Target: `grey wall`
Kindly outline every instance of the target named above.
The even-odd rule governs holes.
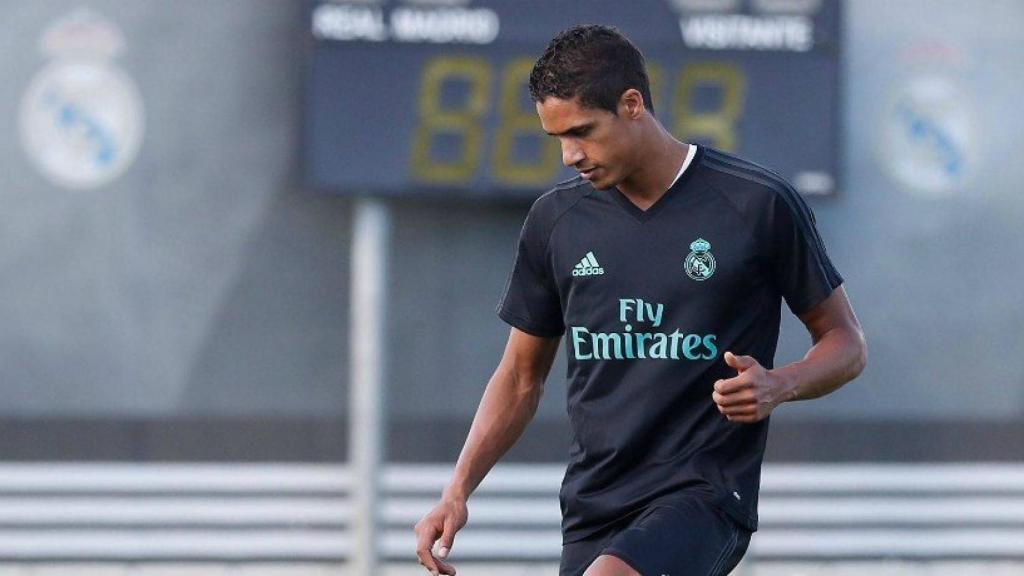
[[[77,2],[7,2],[2,34],[0,100],[0,266],[0,381],[4,399],[0,412],[10,415],[170,415],[182,413],[342,413],[344,406],[345,325],[348,209],[344,200],[304,193],[299,189],[297,135],[301,99],[303,12],[298,2],[91,2],[86,5],[121,28],[126,46],[117,63],[137,84],[145,111],[145,132],[137,159],[119,179],[93,190],[69,190],[49,182],[30,162],[18,136],[19,103],[33,77],[49,63],[36,46],[45,27],[81,4]]]

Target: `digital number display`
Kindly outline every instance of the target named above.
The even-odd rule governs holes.
[[[316,189],[342,193],[362,193],[532,197],[575,173],[562,165],[558,139],[545,135],[528,94],[528,79],[535,60],[551,36],[577,20],[572,7],[581,4],[614,7],[614,2],[535,3],[525,0],[514,3],[471,3],[461,8],[413,8],[400,3],[314,3],[310,14],[313,39],[305,115],[307,173]],[[645,29],[634,11],[620,24],[610,18],[645,53],[656,117],[681,141],[704,143],[774,167],[806,194],[833,193],[836,152],[838,73],[836,35],[838,8],[834,2],[802,3],[817,8],[811,13],[745,12],[691,13],[681,9],[686,0],[637,2],[650,8],[645,34],[629,28]],[[751,47],[742,30],[765,41],[775,31],[776,45]],[[443,26],[465,29],[457,42]],[[674,31],[664,29],[665,20],[678,24]],[[676,10],[663,17],[658,13],[671,7]],[[448,34],[442,40],[429,34]],[[533,18],[538,24],[523,28]]]

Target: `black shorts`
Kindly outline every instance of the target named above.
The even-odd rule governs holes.
[[[581,576],[590,564],[601,554],[615,555],[644,576],[722,576],[734,569],[747,550],[752,533],[737,524],[723,512],[699,495],[675,498],[670,502],[655,503],[628,522],[605,529],[584,540],[563,544],[559,576]]]

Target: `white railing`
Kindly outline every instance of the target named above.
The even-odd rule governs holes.
[[[0,465],[0,561],[39,560],[270,560],[343,561],[352,549],[348,528],[353,520],[348,471],[341,465],[275,464],[99,464],[37,463]],[[764,466],[759,511],[761,526],[747,554],[753,558],[807,560],[904,558],[1024,559],[1024,464],[777,464]],[[473,560],[557,560],[560,548],[558,489],[564,469],[561,465],[503,465],[496,467],[470,500],[470,522],[457,536],[458,557]],[[384,556],[395,561],[413,557],[413,525],[434,503],[451,472],[451,465],[392,464],[383,469],[380,546]]]

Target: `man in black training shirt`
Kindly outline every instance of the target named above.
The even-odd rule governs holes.
[[[671,576],[727,574],[740,561],[758,524],[757,507],[760,473],[771,411],[783,402],[821,397],[859,375],[867,360],[863,334],[816,228],[812,210],[787,182],[771,170],[710,147],[679,142],[655,119],[643,57],[614,27],[584,26],[567,30],[552,40],[532,71],[530,89],[544,130],[560,140],[564,164],[581,173],[535,200],[524,223],[513,268],[497,308],[499,316],[513,327],[505,352],[488,386],[442,501],[416,525],[419,561],[434,574],[456,573],[444,560],[467,519],[466,499],[531,420],[561,337],[568,357],[568,408],[572,432],[570,459],[560,492],[563,540],[561,575]],[[814,344],[802,361],[773,370],[782,299],[808,328]]]

